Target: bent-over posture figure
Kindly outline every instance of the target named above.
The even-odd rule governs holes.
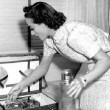
[[[27,7],[24,8],[24,13],[25,19],[27,23],[35,33],[36,37],[39,37],[43,42],[44,46],[43,53],[43,57],[41,62],[39,66],[26,78],[13,87],[9,93],[8,98],[9,100],[13,100],[17,98],[18,95],[23,89],[25,87],[32,83],[33,81],[37,80],[46,74],[46,72],[47,72],[53,57],[56,52],[60,53],[61,55],[74,62],[83,63],[87,63],[91,65],[94,64],[94,66],[93,67],[89,67],[88,72],[85,74],[75,78],[71,83],[68,89],[67,95],[68,93],[70,97],[76,98],[80,95],[82,90],[81,101],[81,106],[82,110],[108,110],[106,109],[110,104],[110,69],[109,71],[110,65],[110,53],[109,55],[110,47],[110,43],[108,39],[108,35],[106,33],[99,29],[89,24],[73,21],[66,21],[66,18],[63,13],[56,11],[53,7],[48,4],[44,2],[37,2],[31,6]],[[71,109],[75,110],[74,108]]]

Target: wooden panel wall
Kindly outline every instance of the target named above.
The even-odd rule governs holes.
[[[109,0],[68,0],[68,4],[67,7],[68,5],[67,12],[68,10],[67,15],[69,20],[72,20],[81,21],[95,25],[95,26],[100,28],[107,32],[109,32],[109,7],[108,7],[109,5],[108,4]]]

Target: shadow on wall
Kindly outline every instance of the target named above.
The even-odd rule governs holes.
[[[58,54],[59,55],[55,55],[53,59],[49,69],[46,75],[46,79],[48,82],[52,81],[61,80],[61,74],[64,69],[72,69],[74,76],[76,75],[76,74],[79,70],[81,66],[81,64],[80,63],[76,63],[65,58]]]
[[[19,24],[21,34],[26,45],[27,48],[28,46],[28,27],[25,20],[26,19],[19,21],[18,26]]]
[[[69,68],[73,70],[74,74],[78,72],[81,65],[81,63],[77,63],[69,60],[60,55],[59,56],[55,55],[58,57],[55,57],[54,62],[59,68],[63,70],[64,69],[68,69]]]
[[[43,46],[43,42],[39,39],[40,38],[32,34],[33,33],[28,30],[28,26],[25,20],[26,19],[22,20],[19,22],[19,24],[21,33],[24,40],[24,44],[25,43],[27,48],[31,51],[38,52],[42,53]],[[30,37],[29,35],[30,33]],[[28,38],[28,36],[29,36],[29,37]]]

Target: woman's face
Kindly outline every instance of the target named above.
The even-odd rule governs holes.
[[[43,41],[47,38],[48,34],[48,30],[47,26],[44,25],[46,24],[36,24],[32,22],[34,21],[30,18],[26,18],[26,24],[27,22],[28,26],[30,26],[30,27],[34,32],[35,36],[37,36]]]

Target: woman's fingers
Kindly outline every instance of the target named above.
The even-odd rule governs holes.
[[[77,92],[74,97],[75,99],[78,98],[79,95],[81,91],[81,87]]]
[[[12,101],[16,99],[19,94],[21,90],[19,86],[17,85],[13,87],[10,91],[7,97],[7,101],[8,100]]]
[[[79,95],[82,89],[82,87],[80,83],[76,78],[74,81],[73,80],[69,86],[69,91],[68,89],[67,94],[71,97],[77,98]]]
[[[73,87],[66,93],[69,94],[70,97],[73,97],[73,95],[75,99],[80,93],[81,92],[81,88],[79,87],[74,87],[76,86]]]
[[[7,100],[13,101],[16,100],[17,96],[18,96],[18,92],[13,92],[13,93],[8,95]]]
[[[76,89],[76,85],[74,85],[68,88],[70,89],[67,91],[67,94],[69,94],[75,90]]]
[[[12,89],[11,89],[7,96],[7,100],[11,100],[12,99],[12,95],[14,90]]]
[[[70,93],[69,96],[72,97],[76,94],[77,90],[76,88],[75,90]]]
[[[11,100],[13,101],[17,98],[18,94],[19,93],[15,92],[12,94]]]
[[[75,82],[73,81],[72,81],[69,86],[70,89],[74,84],[75,86]]]

